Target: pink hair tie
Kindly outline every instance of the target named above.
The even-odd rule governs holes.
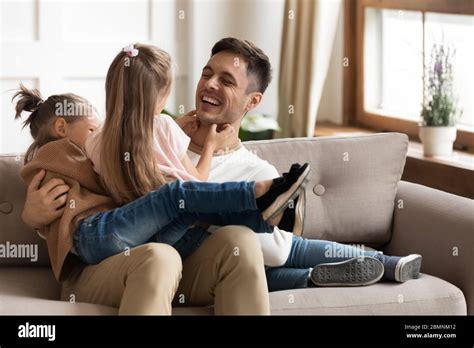
[[[126,52],[129,57],[134,57],[138,55],[139,51],[139,50],[134,48],[133,44],[131,44],[123,48],[123,52]]]

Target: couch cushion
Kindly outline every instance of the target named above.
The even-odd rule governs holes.
[[[0,265],[15,265],[44,266],[50,264],[45,241],[38,236],[36,232],[31,229],[22,222],[21,217],[26,194],[26,187],[19,174],[20,169],[23,163],[23,156],[13,155],[0,155]],[[23,255],[28,257],[12,257],[12,253],[6,253],[7,249],[12,250],[23,250]],[[31,257],[35,252],[37,250],[37,260]]]
[[[368,287],[323,288],[303,289],[280,291],[270,293],[271,315],[466,315],[466,304],[464,296],[460,289],[445,281],[428,275],[422,274],[419,279],[400,284],[389,282],[381,282]],[[212,307],[182,307],[173,309],[173,315],[213,315]]]
[[[403,172],[408,144],[408,136],[398,133],[383,133],[379,134],[345,137],[329,137],[271,140],[245,143],[246,148],[255,151],[257,155],[273,164],[281,172],[286,171],[292,162],[310,162],[311,166],[310,181],[306,188],[307,206],[303,237],[307,238],[333,240],[333,241],[362,243],[377,246],[389,241],[391,234],[391,225],[397,184]]]
[[[367,287],[347,288],[321,288],[280,291],[270,293],[271,311],[273,315],[291,315],[295,314],[318,315],[338,315],[342,314],[363,315],[379,314],[388,315],[466,315],[466,303],[462,292],[455,286],[438,278],[423,274],[419,279],[400,284],[383,282]],[[40,268],[10,267],[0,269],[0,315],[117,315],[117,308],[85,303],[71,303],[58,300],[60,291],[60,286],[55,280],[51,270],[45,267]],[[213,315],[213,307],[173,307],[173,315]]]
[[[371,286],[361,287],[321,288],[290,290],[270,293],[271,310],[274,315],[362,315],[466,315],[467,311],[465,299],[461,290],[455,286],[441,279],[424,274],[417,280],[411,280],[405,283],[380,282]]]
[[[116,308],[85,303],[71,303],[58,300],[60,295],[60,285],[55,279],[51,269],[47,267],[0,267],[0,315],[116,315],[118,311]]]
[[[60,285],[55,279],[51,269],[48,267],[0,267],[0,315],[118,315],[118,309],[113,307],[86,303],[71,303],[59,300],[60,296]],[[175,307],[173,310],[173,315],[213,315],[213,307]]]

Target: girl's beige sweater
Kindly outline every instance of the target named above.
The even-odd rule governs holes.
[[[70,188],[67,197],[63,215],[49,225],[40,228],[40,232],[46,239],[51,265],[56,279],[60,281],[66,278],[70,267],[66,267],[67,261],[75,257],[69,257],[73,244],[73,235],[79,221],[95,213],[109,210],[118,207],[100,183],[98,175],[94,172],[92,164],[80,147],[68,139],[62,139],[46,144],[40,148],[34,158],[22,168],[20,174],[28,185],[33,176],[41,169],[47,170],[41,186],[54,178],[61,178]]]

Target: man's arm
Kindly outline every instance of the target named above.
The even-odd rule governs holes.
[[[40,188],[41,181],[42,181],[46,174],[45,170],[42,170],[35,175],[28,186],[27,194],[22,216],[23,222],[32,228],[38,228],[49,224],[61,216],[63,212],[67,197],[66,193],[69,191],[70,187],[66,185],[63,180],[56,178],[49,180],[45,185]]]

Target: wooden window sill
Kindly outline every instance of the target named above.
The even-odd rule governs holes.
[[[407,156],[407,160],[402,178],[402,180],[417,183],[473,199],[474,197],[474,153],[464,151],[454,150],[452,155],[448,156],[434,156],[432,157],[424,156],[423,151],[422,144],[415,141],[410,141]],[[349,136],[375,133],[373,130],[357,127],[338,125],[326,122],[321,122],[316,125],[314,136]]]

